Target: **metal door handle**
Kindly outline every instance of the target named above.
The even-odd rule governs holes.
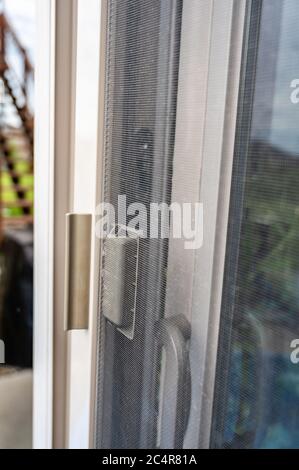
[[[91,224],[92,216],[89,214],[66,214],[66,243],[65,266],[65,330],[84,329],[88,329],[89,303],[90,277],[91,233]]]
[[[182,448],[190,410],[191,394],[191,380],[189,360],[189,341],[191,331],[189,321],[182,315],[162,319],[159,330],[160,332],[160,343],[162,348],[165,352],[165,359],[164,376],[162,379],[163,386],[160,419],[160,438],[159,447],[165,449],[177,449]]]

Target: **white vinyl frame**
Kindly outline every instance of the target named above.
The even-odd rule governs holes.
[[[63,284],[62,280],[64,249],[64,213],[68,211],[71,165],[71,129],[72,125],[71,112],[71,87],[72,41],[72,0],[61,2],[54,0],[36,1],[37,12],[36,19],[37,28],[36,45],[35,104],[35,174],[34,263],[34,331],[33,372],[34,376],[33,397],[33,448],[43,448],[64,447],[65,423],[64,409],[65,397],[65,337],[62,327]]]
[[[66,333],[63,326],[65,226],[65,213],[70,212],[85,212],[94,214],[96,206],[100,201],[102,142],[101,137],[103,114],[98,112],[103,107],[104,81],[99,78],[104,66],[105,21],[106,1],[90,0],[87,8],[84,0],[37,0],[37,8],[35,122],[35,235],[34,258],[34,367],[33,448],[84,448],[93,447],[94,434],[93,430],[94,414],[96,327],[99,245],[96,237],[92,237],[92,255],[90,289],[89,329],[85,331],[73,331]]]
[[[74,138],[72,203],[71,211],[77,213],[89,213],[93,214],[91,250],[90,297],[89,320],[89,326],[88,330],[69,331],[67,335],[68,349],[67,372],[67,413],[66,448],[93,448],[94,399],[95,379],[95,360],[99,274],[99,241],[95,236],[95,215],[96,205],[100,202],[102,143],[100,130],[102,94],[103,81],[102,76],[103,64],[101,51],[104,38],[102,27],[105,3],[97,0],[89,0],[87,8],[86,0],[77,0],[77,15],[76,76]]]
[[[191,324],[190,362],[192,378],[191,411],[185,439],[185,448],[209,448],[220,316],[231,180],[236,125],[246,0],[212,0],[205,2],[190,0],[184,3],[183,12],[175,148],[173,172],[173,185],[172,202],[202,202],[204,211],[203,246],[198,250],[184,250],[184,240],[170,240],[169,250],[166,302],[166,316],[184,313]]]

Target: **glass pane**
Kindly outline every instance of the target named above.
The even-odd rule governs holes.
[[[299,5],[297,0],[253,0],[249,17],[249,32],[245,40],[243,64],[245,80],[241,83],[238,124],[235,150],[222,310],[211,443],[211,447],[242,448],[299,448],[299,368],[291,360],[291,342],[299,336],[299,163],[299,106],[292,97],[292,82],[299,77]]]
[[[35,0],[11,0],[1,2],[0,11],[0,144],[0,203],[1,207],[0,218],[0,448],[32,448],[32,347],[33,325],[33,142],[34,108],[33,97],[34,77]]]

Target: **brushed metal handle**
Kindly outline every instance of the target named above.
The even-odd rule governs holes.
[[[191,380],[189,358],[189,348],[188,344],[191,334],[191,329],[188,320],[182,315],[175,316],[163,319],[160,324],[160,344],[164,348],[166,355],[165,374],[164,381],[163,394],[161,406],[161,432],[159,445],[161,449],[179,449],[183,448],[184,437],[190,412],[191,394]]]
[[[91,214],[79,214],[71,213],[66,215],[66,239],[65,262],[65,330],[88,329],[89,305],[90,277],[91,239],[91,224],[92,218]]]

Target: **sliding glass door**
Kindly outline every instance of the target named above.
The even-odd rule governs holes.
[[[299,229],[299,127],[299,108],[296,97],[296,80],[299,76],[299,6],[296,0],[265,0],[252,2],[247,17],[248,31],[243,50],[243,73],[240,86],[239,107],[235,145],[224,276],[211,438],[210,446],[220,448],[299,448],[299,368],[291,360],[291,344],[299,335]]]

